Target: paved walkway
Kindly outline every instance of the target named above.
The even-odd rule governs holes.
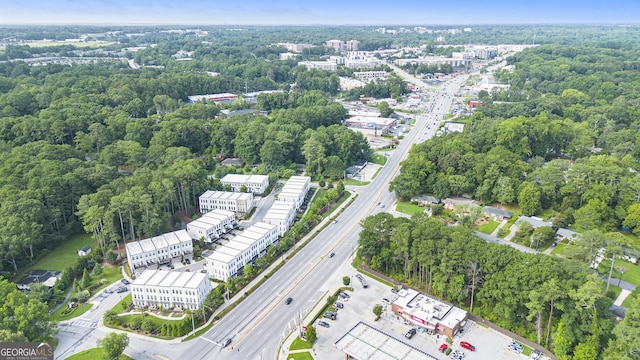
[[[618,306],[622,306],[622,304],[627,297],[631,294],[631,291],[624,289],[622,289],[621,292],[617,298],[614,303],[614,305]]]
[[[496,228],[490,235],[496,237],[497,237],[498,232],[507,224],[508,220],[504,219],[506,220],[502,220],[501,222]]]

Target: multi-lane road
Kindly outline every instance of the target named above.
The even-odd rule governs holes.
[[[398,173],[400,164],[413,144],[432,137],[450,106],[456,93],[467,76],[460,76],[444,84],[433,97],[429,106],[430,112],[418,118],[412,129],[389,157],[387,164],[370,184],[358,190],[359,195],[347,210],[337,217],[337,223],[331,223],[302,249],[297,255],[287,262],[256,291],[247,296],[240,304],[221,319],[208,331],[199,338],[183,343],[165,343],[138,337],[131,337],[126,353],[135,359],[277,359],[278,347],[296,319],[311,308],[322,295],[319,286],[327,281],[356,248],[361,219],[387,209],[395,203],[395,195],[388,191],[388,184]],[[70,354],[70,349],[94,348],[95,340],[104,336],[103,330],[92,327],[81,328],[72,323],[61,327],[60,337],[64,338],[56,352],[56,359],[62,359]],[[231,344],[223,348],[220,343],[231,338]],[[293,297],[291,305],[284,305],[286,297]],[[332,251],[336,254],[332,259],[328,256]]]

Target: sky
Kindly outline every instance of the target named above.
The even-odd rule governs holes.
[[[495,24],[614,23],[640,23],[640,0],[403,0],[399,1],[359,0],[239,0],[192,0],[186,1],[164,0],[0,0],[0,25],[7,24],[191,24],[214,25],[405,25]]]

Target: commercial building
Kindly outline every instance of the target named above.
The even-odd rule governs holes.
[[[358,69],[365,68],[373,68],[382,65],[382,61],[379,59],[372,56],[367,52],[359,51],[352,51],[348,52],[345,58],[345,66],[348,68]]]
[[[299,44],[295,43],[277,43],[276,46],[283,47],[287,49],[287,50],[291,52],[295,52],[299,53],[304,51],[306,49],[311,48],[314,46],[312,44],[308,44],[302,43]]]
[[[397,124],[398,119],[378,117],[364,116],[355,116],[345,120],[344,124],[349,128],[355,131],[359,131],[367,134],[371,133],[377,135],[389,133],[391,127]]]
[[[388,73],[385,71],[365,71],[361,72],[353,72],[354,76],[361,80],[369,80],[380,79],[385,79],[388,77]]]
[[[278,227],[274,225],[258,222],[245,230],[239,235],[230,240],[229,243],[215,249],[205,260],[204,267],[211,276],[222,281],[227,281],[227,279],[236,275],[248,263],[252,262],[256,258],[265,254],[268,247],[277,242],[278,238]]]
[[[203,101],[218,103],[225,102],[232,102],[237,99],[237,95],[229,93],[222,93],[218,94],[196,95],[188,96],[187,103],[195,103],[199,101]]]
[[[198,272],[185,272],[150,270],[146,270],[137,278],[133,282],[131,286],[132,300],[133,304],[137,307],[146,307],[157,308],[161,306],[166,309],[174,308],[195,310],[201,307],[205,299],[211,291],[211,283],[209,278],[206,274]]]
[[[298,62],[299,67],[300,65],[304,66],[308,69],[319,69],[329,71],[334,71],[337,69],[337,65],[335,62],[325,61],[302,61]]]
[[[391,309],[397,316],[401,316],[412,324],[429,330],[441,333],[448,337],[454,337],[467,321],[468,313],[464,310],[456,307],[424,294],[412,289],[402,289],[398,293],[398,298],[391,305]]]
[[[346,45],[344,41],[340,40],[329,40],[325,42],[325,46],[329,48],[332,48],[338,52],[342,52],[346,50]]]
[[[167,263],[171,263],[173,259],[180,258],[180,262],[184,256],[193,253],[193,247],[192,240],[186,230],[179,230],[177,231],[168,233],[151,238],[132,242],[126,244],[127,259],[132,272],[141,267],[146,267],[150,265],[158,265]]]
[[[243,185],[246,189],[254,194],[259,195],[263,194],[266,190],[269,184],[269,179],[267,175],[252,175],[232,174],[228,174],[220,180],[223,185],[229,185],[234,192],[239,192]]]
[[[204,214],[214,209],[218,209],[235,212],[237,216],[243,216],[254,208],[254,197],[252,193],[242,193],[232,192],[214,191],[208,190],[202,194],[199,198],[200,212]]]
[[[205,243],[210,243],[214,242],[224,234],[230,231],[237,225],[236,220],[235,213],[230,211],[218,209],[213,209],[203,215],[199,218],[187,224],[187,232],[192,240],[198,240],[204,238]]]
[[[450,58],[434,56],[422,56],[417,58],[399,59],[395,60],[395,64],[399,66],[403,66],[409,64],[443,65],[447,64],[457,68],[461,67],[468,68],[472,66],[472,60],[468,59],[460,58]]]

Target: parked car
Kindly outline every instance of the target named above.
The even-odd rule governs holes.
[[[541,358],[542,354],[540,351],[536,350],[532,352],[530,356],[530,360],[537,360]]]
[[[121,282],[122,283],[125,285],[129,285],[131,283],[126,279],[122,279]]]
[[[465,356],[465,355],[462,351],[458,350],[456,350],[451,353],[451,359],[454,360],[462,360]]]
[[[292,298],[290,297],[289,297],[285,300],[285,304],[288,305],[292,302]]]
[[[207,273],[207,270],[206,269],[202,269],[201,272],[202,273]]]
[[[119,293],[127,292],[129,290],[125,287],[120,287],[118,288],[117,288],[116,292]]]
[[[190,259],[186,258],[188,259],[185,259],[185,263],[188,264],[192,263],[191,262]]]
[[[324,318],[328,318],[332,320],[336,320],[337,316],[336,312],[328,311],[323,314]]]
[[[339,302],[337,302],[333,305],[337,306],[335,307],[341,309],[344,308],[344,304]]]
[[[416,333],[416,329],[414,328],[410,329],[405,335],[405,336],[407,339],[411,339]]]
[[[346,298],[350,298],[350,295],[344,292],[341,292],[340,295]]]
[[[106,288],[104,292],[108,294],[112,294],[114,292],[113,290],[108,288],[107,290]]]
[[[392,304],[391,303],[391,301],[389,299],[385,298],[384,299],[383,297],[382,302],[388,305]]]
[[[318,325],[323,327],[328,328],[330,327],[330,324],[324,321],[320,321],[319,320]]]
[[[475,346],[466,341],[461,341],[460,344],[461,347],[468,350],[473,351],[475,351]]]
[[[439,351],[443,353],[448,349],[448,345],[445,343],[444,343],[440,345],[439,350]]]
[[[517,342],[513,341],[506,347],[510,350],[515,352],[519,354],[520,353],[523,351],[523,345]]]

